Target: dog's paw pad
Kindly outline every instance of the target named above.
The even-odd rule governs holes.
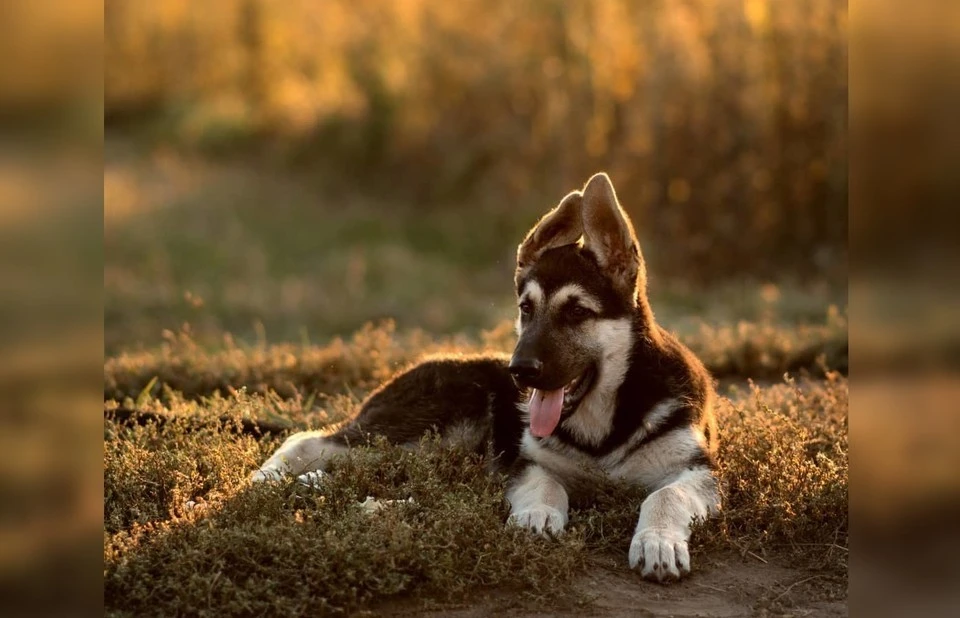
[[[529,529],[539,534],[558,534],[562,532],[566,522],[566,516],[560,511],[551,507],[541,506],[522,510],[511,514],[507,522],[512,525]]]
[[[688,543],[684,534],[666,529],[654,528],[647,528],[637,532],[632,539],[628,556],[630,568],[641,568],[641,575],[646,579],[661,582],[679,579],[690,572],[690,559]]]

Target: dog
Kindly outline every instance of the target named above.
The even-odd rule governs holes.
[[[250,477],[254,483],[293,475],[310,484],[320,478],[332,460],[354,445],[369,443],[371,436],[383,436],[392,443],[415,446],[426,432],[437,431],[445,442],[493,454],[496,468],[508,475],[505,496],[510,508],[509,523],[546,535],[561,533],[567,524],[570,499],[588,500],[600,482],[613,481],[646,490],[628,553],[628,565],[647,579],[661,582],[678,579],[691,572],[689,542],[692,521],[716,514],[721,504],[714,457],[717,439],[712,378],[696,356],[656,322],[647,298],[645,265],[631,221],[620,204],[609,177],[602,172],[592,176],[581,190],[569,193],[532,228],[518,248],[514,283],[518,300],[517,343],[512,355],[430,359],[394,377],[365,399],[357,416],[336,433],[306,432],[293,435]]]

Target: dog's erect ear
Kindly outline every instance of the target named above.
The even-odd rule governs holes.
[[[578,191],[574,191],[563,198],[559,205],[542,217],[529,233],[518,248],[517,257],[517,269],[521,270],[529,266],[546,251],[550,249],[576,243],[583,233],[581,210],[582,194]]]
[[[584,248],[592,252],[605,271],[609,273],[618,289],[633,296],[635,291],[641,291],[645,281],[644,266],[638,243],[630,219],[619,203],[613,186],[607,174],[600,172],[590,178],[583,189],[582,208]]]

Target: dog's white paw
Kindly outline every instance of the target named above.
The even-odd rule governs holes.
[[[547,506],[537,506],[512,513],[508,520],[509,524],[529,529],[539,534],[549,533],[558,534],[563,531],[567,518],[565,514],[554,508]]]
[[[255,471],[251,474],[249,479],[251,483],[274,482],[278,482],[282,480],[283,476],[281,472],[276,470],[268,470],[260,469]]]
[[[678,532],[661,528],[646,528],[634,534],[628,554],[630,568],[641,567],[641,574],[644,578],[661,582],[680,578],[690,572],[690,559],[688,543],[684,535]]]
[[[313,488],[316,488],[320,486],[326,476],[322,471],[311,471],[297,476],[297,482],[302,485]]]

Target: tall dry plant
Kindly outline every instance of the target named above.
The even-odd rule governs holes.
[[[507,0],[440,3],[417,0],[390,3],[356,0],[266,2],[262,0],[169,0],[159,3],[110,0],[105,4],[105,110],[108,127],[127,121],[152,123],[168,141],[229,151],[267,139],[284,145],[285,152],[315,168],[387,186],[416,202],[471,203],[462,197],[480,187],[494,207],[508,208],[516,199],[540,200],[579,183],[597,168],[611,172],[642,235],[655,240],[660,263],[707,277],[744,271],[763,276],[788,268],[799,273],[835,272],[843,267],[847,232],[846,109],[846,4],[826,0],[729,0],[568,2],[549,0],[520,4]]]

